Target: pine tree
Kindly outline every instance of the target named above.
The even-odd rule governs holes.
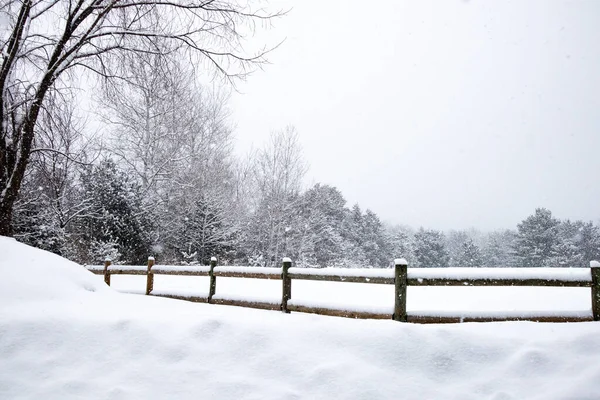
[[[581,267],[585,265],[583,255],[579,246],[580,236],[580,229],[583,224],[581,221],[572,222],[569,220],[565,220],[560,222],[556,227],[557,240],[552,250],[552,255],[547,263],[549,266],[558,267]]]
[[[346,209],[342,232],[343,238],[343,246],[340,266],[355,268],[363,268],[367,266],[368,260],[364,252],[364,239],[362,235],[364,222],[363,219],[363,214],[358,204],[355,204],[350,210]]]
[[[150,253],[151,241],[149,235],[151,231],[151,223],[149,217],[142,206],[142,199],[139,186],[118,169],[116,165],[111,159],[107,159],[83,174],[82,179],[83,190],[89,197],[90,213],[79,221],[79,229],[84,241],[89,246],[87,262],[97,262],[105,257],[107,251],[120,256],[120,262],[137,264],[145,262]]]
[[[482,254],[483,262],[483,266],[488,268],[499,267],[513,267],[518,266],[515,251],[516,232],[510,230],[491,232],[488,236],[487,240],[483,248]]]
[[[291,227],[289,240],[290,248],[298,261],[300,265],[325,267],[338,265],[343,246],[342,231],[342,225],[344,221],[346,201],[338,189],[327,185],[316,184],[301,196],[294,213],[296,217]]]
[[[469,237],[466,232],[462,231],[457,231],[451,230],[446,237],[446,248],[448,252],[449,256],[449,267],[461,267],[463,263],[464,259],[462,256],[464,251],[464,247],[465,243],[469,241]]]
[[[205,196],[200,196],[192,201],[190,206],[185,213],[179,215],[178,228],[173,234],[177,240],[170,242],[185,262],[208,264],[212,256],[217,256],[222,263],[229,258],[232,244],[236,229],[228,218],[227,210],[221,200]]]
[[[51,199],[47,194],[47,189],[41,186],[35,187],[28,182],[24,185],[19,198],[15,205],[13,219],[15,238],[22,242],[60,255],[65,256],[65,249],[68,236],[67,232],[57,219],[56,215],[53,211],[53,205]]]
[[[388,242],[390,243],[389,256],[390,259],[403,258],[407,261],[409,266],[416,266],[414,235],[410,228],[401,226],[396,226],[388,229]]]
[[[475,245],[472,239],[468,238],[461,244],[461,250],[456,261],[456,266],[461,267],[474,267],[474,268],[483,266],[483,262],[480,249]]]
[[[600,261],[600,228],[591,222],[581,224],[579,229],[577,246],[584,264],[583,267],[588,267],[590,261]]]
[[[449,256],[445,247],[445,238],[443,233],[435,230],[426,230],[422,228],[415,234],[415,254],[418,267],[448,267],[449,263]]]
[[[557,228],[559,221],[553,217],[549,210],[542,208],[535,209],[535,214],[528,217],[518,225],[518,231],[516,243],[516,251],[520,266],[525,267],[540,267],[549,266],[556,247],[558,243],[558,233]]]
[[[391,261],[389,258],[389,245],[386,240],[386,235],[379,217],[373,212],[367,209],[363,217],[362,232],[361,234],[363,238],[362,249],[367,259],[368,267],[384,267],[389,265]]]

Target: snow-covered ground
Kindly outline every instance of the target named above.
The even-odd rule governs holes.
[[[443,325],[415,325],[382,320],[357,320],[192,303],[146,296],[123,294],[105,286],[101,279],[77,265],[52,254],[0,237],[0,399],[198,399],[474,399],[596,399],[600,390],[600,323],[546,324],[519,322]],[[217,281],[224,293],[228,290],[224,278]],[[302,296],[299,284],[293,295]],[[447,303],[442,297],[435,307]]]
[[[409,313],[423,315],[493,315],[499,313],[514,315],[568,315],[591,316],[591,288],[533,287],[459,287],[409,287],[407,295],[407,308]],[[387,313],[393,313],[394,297],[394,285],[292,280],[292,304],[297,304],[338,309]],[[282,284],[281,280],[272,280],[217,277],[216,298],[239,299],[276,303],[281,303]],[[209,277],[203,277],[162,275],[154,275],[154,294],[171,294],[183,296],[207,296],[209,288]],[[121,292],[145,294],[146,276],[114,275],[110,277],[112,287]],[[589,273],[589,269],[579,269],[579,272]]]

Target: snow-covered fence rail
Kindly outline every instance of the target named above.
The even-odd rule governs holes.
[[[393,319],[399,321],[424,323],[481,322],[521,320],[548,322],[565,322],[600,321],[600,263],[592,261],[589,268],[409,268],[403,259],[395,260],[393,269],[292,268],[292,260],[285,258],[281,268],[218,266],[216,258],[212,258],[209,266],[168,266],[154,265],[154,258],[150,257],[146,266],[115,266],[108,261],[102,266],[88,266],[89,270],[97,274],[103,274],[105,282],[110,286],[110,276],[116,274],[143,275],[147,277],[145,294],[199,302],[274,310],[302,312],[357,318]],[[407,289],[411,286],[523,286],[546,287],[574,287],[591,288],[591,312],[524,312],[513,314],[502,312],[484,312],[455,314],[444,312],[407,312]],[[375,309],[354,309],[292,300],[292,280],[304,280],[394,285],[394,306]],[[282,280],[281,301],[250,299],[246,297],[216,295],[217,277]],[[211,278],[207,295],[192,296],[153,290],[154,275],[207,276]]]

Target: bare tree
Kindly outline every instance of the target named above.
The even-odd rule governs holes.
[[[36,135],[31,155],[30,163],[22,185],[26,190],[21,191],[15,204],[15,235],[24,241],[52,251],[64,254],[64,237],[68,225],[74,220],[86,214],[90,210],[89,198],[77,188],[76,183],[80,168],[87,165],[91,157],[89,148],[92,141],[82,134],[83,122],[76,114],[73,99],[50,92],[36,128]]]
[[[82,68],[108,79],[119,77],[119,70],[111,61],[111,56],[119,52],[147,52],[149,47],[156,53],[164,52],[161,46],[151,47],[158,39],[172,43],[171,49],[185,49],[198,60],[205,60],[228,79],[246,75],[253,66],[264,62],[265,50],[250,54],[243,51],[243,38],[258,20],[268,20],[278,14],[268,14],[261,7],[255,8],[249,0],[245,3],[232,0],[129,0],[3,0],[0,4],[0,18],[4,22],[0,32],[0,107],[2,114],[0,129],[0,235],[10,235],[12,231],[12,210],[20,188],[31,153],[38,119],[48,93],[57,88],[67,77],[67,72]]]
[[[274,132],[266,146],[258,152],[254,165],[254,183],[256,187],[256,204],[254,208],[253,222],[249,225],[255,234],[249,236],[249,240],[254,243],[250,252],[265,265],[275,262],[286,250],[287,238],[295,204],[298,200],[303,178],[308,168],[303,158],[297,132],[293,126],[289,126],[278,132]]]
[[[298,134],[294,126],[289,125],[280,131],[272,133],[267,144],[258,154],[255,167],[256,171],[255,179],[260,191],[263,196],[271,196],[279,198],[284,197],[291,193],[297,193],[301,190],[302,180],[306,172],[307,167],[302,155],[301,146],[299,142]]]

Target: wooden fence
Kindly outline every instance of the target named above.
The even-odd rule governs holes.
[[[422,323],[486,322],[496,321],[577,322],[600,320],[600,263],[592,261],[589,268],[485,268],[408,268],[406,260],[396,259],[394,269],[332,269],[292,268],[292,260],[284,258],[280,268],[244,267],[217,266],[217,260],[213,256],[209,266],[156,266],[154,258],[150,257],[146,266],[118,266],[106,261],[102,269],[88,268],[94,273],[104,275],[105,282],[110,285],[111,276],[117,274],[146,275],[146,287],[145,294],[191,301],[282,311],[287,314],[292,311],[353,318],[392,319],[396,321]],[[467,315],[449,315],[445,313],[407,313],[407,290],[409,286],[522,286],[549,287],[591,287],[591,312],[574,313],[564,312],[560,314],[552,312],[524,313],[513,315],[502,313],[482,313]],[[346,282],[395,285],[395,300],[392,313],[377,311],[344,310],[298,304],[292,301],[292,280],[310,280],[336,282]],[[281,302],[277,303],[215,297],[218,277],[282,280]],[[208,276],[210,280],[208,296],[187,296],[165,293],[153,293],[154,275]]]

